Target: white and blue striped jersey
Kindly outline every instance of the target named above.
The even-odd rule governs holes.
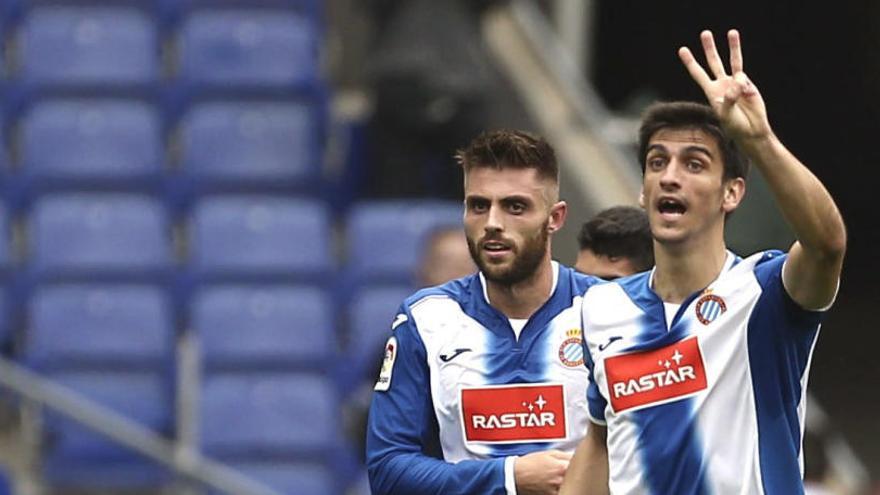
[[[507,317],[488,304],[483,277],[474,275],[416,293],[405,301],[396,317],[370,411],[367,436],[367,465],[373,494],[507,495],[515,493],[513,478],[513,456],[551,448],[573,451],[589,424],[585,391],[589,373],[584,366],[580,322],[581,296],[588,287],[599,280],[553,262],[555,284],[550,298],[524,325],[518,339]]]
[[[607,426],[611,494],[803,494],[801,450],[808,371],[823,312],[805,311],[792,300],[783,287],[782,274],[786,254],[769,250],[742,260],[730,253],[720,276],[705,289],[684,301],[668,326],[662,301],[651,289],[652,271],[589,288],[584,297],[582,313],[587,366],[591,372],[588,398],[591,420]]]

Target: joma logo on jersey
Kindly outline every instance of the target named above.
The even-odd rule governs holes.
[[[612,409],[617,413],[630,409],[640,408],[681,399],[707,388],[705,369],[697,338],[693,337],[662,348],[645,352],[639,352],[612,357],[605,360],[605,367]]]
[[[511,385],[461,389],[461,407],[462,421],[466,442],[499,443],[531,441],[554,441],[566,439],[566,415],[563,388],[562,384],[517,384]]]

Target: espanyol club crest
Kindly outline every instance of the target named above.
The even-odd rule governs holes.
[[[562,342],[559,348],[558,353],[559,359],[564,365],[572,368],[584,365],[584,357],[582,344],[581,329],[571,329],[566,332],[567,339]]]
[[[697,318],[702,324],[707,325],[709,324],[726,311],[726,304],[722,298],[714,294],[707,292],[698,299],[695,307],[695,311]]]

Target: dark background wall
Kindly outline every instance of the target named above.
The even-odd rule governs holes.
[[[595,38],[597,52],[592,77],[609,105],[622,110],[642,93],[666,99],[705,99],[679,62],[675,50],[684,44],[700,55],[698,33],[705,27],[716,33],[716,40],[733,26],[741,30],[746,71],[764,94],[773,128],[787,146],[825,183],[839,204],[848,226],[850,245],[838,302],[827,318],[814,356],[810,386],[870,468],[874,479],[880,478],[880,325],[877,321],[880,298],[877,282],[880,275],[874,253],[880,239],[880,172],[880,12],[879,3],[866,0],[831,2],[758,1],[746,0],[737,2],[605,0],[599,2]],[[726,40],[719,48],[726,61]]]

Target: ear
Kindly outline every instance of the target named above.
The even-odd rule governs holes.
[[[722,208],[725,213],[729,213],[735,210],[739,205],[745,196],[746,186],[745,180],[742,178],[735,178],[727,181],[724,185],[724,195],[722,204]]]
[[[559,201],[551,206],[548,227],[549,232],[553,233],[561,229],[565,222],[567,215],[567,203],[564,201]]]
[[[639,193],[638,202],[639,206],[643,209],[645,209],[645,200],[644,187],[642,186]]]

